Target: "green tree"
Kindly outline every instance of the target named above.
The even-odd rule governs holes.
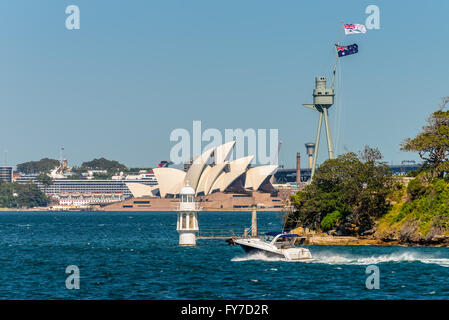
[[[11,208],[18,208],[25,207],[29,208],[33,207],[48,206],[49,200],[45,194],[40,190],[36,184],[32,183],[25,184],[9,183],[0,182],[0,207]]]
[[[42,173],[37,177],[37,181],[43,184],[45,186],[43,187],[48,187],[53,184],[53,180],[46,174]]]
[[[13,184],[9,183],[9,184],[0,180],[0,207],[7,208],[13,208],[17,206],[16,199],[14,195]]]
[[[86,162],[83,162],[81,167],[85,169],[96,170],[118,170],[127,171],[127,167],[119,162],[114,160],[109,160],[104,158],[100,158],[98,159],[94,159],[90,161]]]
[[[439,110],[432,113],[430,117],[427,120],[427,125],[423,126],[422,131],[413,139],[409,138],[405,139],[401,146],[401,150],[418,152],[419,156],[425,161],[425,165],[429,167],[433,177],[444,177],[449,171],[449,111],[444,111],[445,105],[447,101],[445,101]]]
[[[46,158],[44,158],[38,161],[33,161],[22,163],[17,165],[17,171],[26,174],[35,174],[48,172],[56,167],[60,164],[58,160]]]
[[[45,194],[40,190],[36,184],[32,183],[21,185],[17,185],[18,189],[17,202],[18,207],[26,207],[30,208],[35,207],[43,207],[48,205],[49,200]]]
[[[321,228],[324,232],[325,231],[333,229],[342,218],[342,216],[340,212],[339,211],[335,211],[331,213],[326,215],[321,222]]]
[[[426,193],[426,187],[423,182],[421,176],[418,176],[409,182],[407,188],[407,192],[409,196],[410,200],[414,200],[418,198]]]
[[[291,198],[296,209],[286,217],[287,226],[292,227],[299,225],[316,230],[326,230],[330,227],[335,227],[339,234],[363,234],[372,229],[376,219],[387,212],[389,207],[387,200],[387,196],[392,186],[391,174],[387,165],[380,161],[382,157],[378,150],[366,146],[364,151],[360,155],[360,160],[355,153],[344,154],[335,159],[325,161],[318,169],[311,183]]]
[[[84,172],[91,170],[105,170],[108,172],[103,174],[101,173],[95,173],[94,176],[96,178],[110,178],[112,175],[117,174],[122,171],[125,172],[129,170],[125,165],[118,162],[119,161],[104,159],[106,158],[100,158],[98,159],[94,159],[87,162],[83,162],[81,166],[73,168],[72,171],[76,176],[80,176]]]

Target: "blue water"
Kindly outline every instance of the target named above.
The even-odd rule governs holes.
[[[198,240],[197,247],[179,247],[175,213],[64,213],[2,212],[0,216],[0,299],[449,299],[449,248],[352,246],[308,246],[316,260],[309,262],[291,262],[254,256],[246,256],[238,246],[229,246],[222,240]],[[213,213],[201,212],[199,218],[200,228],[222,228],[240,230],[250,225],[251,213]],[[80,270],[80,290],[68,290],[65,285],[67,275],[64,271],[68,265],[77,265]],[[366,266],[376,264],[380,271],[380,289],[368,290],[365,285],[366,277]],[[258,213],[259,227],[265,229],[280,228],[280,213]]]

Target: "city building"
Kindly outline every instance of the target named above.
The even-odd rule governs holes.
[[[93,205],[97,204],[102,205],[122,201],[124,200],[123,193],[119,192],[111,193],[103,193],[95,192],[91,193],[87,192],[76,193],[74,192],[69,193],[60,193],[53,198],[58,201],[60,205],[71,206],[76,206]]]
[[[13,179],[13,167],[11,166],[0,166],[0,181],[5,181],[3,182],[11,183]]]
[[[53,179],[52,184],[47,187],[37,181],[37,175],[25,175],[15,176],[14,180],[17,182],[22,184],[32,182],[36,183],[43,192],[48,196],[57,198],[60,194],[77,193],[84,193],[87,195],[93,193],[111,194],[115,193],[119,193],[123,195],[123,198],[128,198],[133,196],[130,190],[127,186],[127,182],[138,182],[144,186],[151,187],[157,184],[157,180],[152,172],[148,172],[139,176],[126,177],[111,179]]]

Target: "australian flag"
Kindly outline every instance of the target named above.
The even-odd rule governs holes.
[[[358,51],[358,45],[356,44],[351,44],[353,45],[343,46],[336,46],[337,54],[338,52],[338,57],[340,57],[357,53]]]

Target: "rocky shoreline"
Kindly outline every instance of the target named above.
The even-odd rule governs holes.
[[[314,245],[343,246],[351,245],[358,246],[365,245],[388,246],[424,246],[445,247],[449,246],[449,237],[445,236],[437,236],[430,239],[417,239],[414,241],[406,240],[408,241],[403,241],[399,239],[389,238],[366,238],[351,236],[343,236],[321,235],[307,235],[304,244],[307,245]]]
[[[304,244],[307,245],[323,245],[336,246],[340,245],[344,246],[349,245],[384,245],[382,241],[375,239],[362,239],[357,237],[349,236],[343,236],[321,235],[307,235]]]
[[[423,246],[444,247],[449,246],[449,237],[441,234],[434,234],[423,237],[416,233],[404,234],[389,230],[389,232],[374,232],[372,235],[364,237],[352,236],[342,236],[323,233],[318,233],[306,229],[298,228],[290,231],[306,238],[304,245],[342,246],[346,246],[350,245],[357,246],[369,245],[382,246]]]

